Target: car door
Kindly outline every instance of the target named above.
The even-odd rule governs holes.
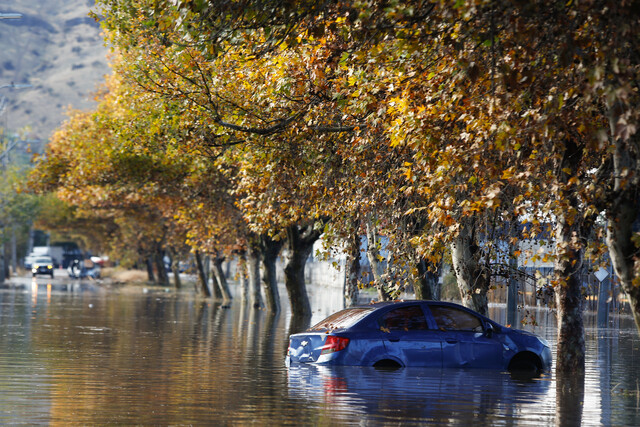
[[[428,367],[442,368],[441,338],[435,330],[429,329],[426,317],[420,305],[416,304],[393,309],[383,314],[378,320],[379,326],[382,333],[384,345],[388,355],[400,361],[405,366]]]
[[[460,308],[443,305],[430,305],[429,310],[435,321],[442,344],[443,368],[476,368],[499,369],[504,368],[503,344],[491,334],[486,332],[483,320],[472,312]]]

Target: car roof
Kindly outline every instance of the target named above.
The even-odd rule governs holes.
[[[391,306],[397,306],[408,305],[417,303],[431,305],[444,305],[454,307],[459,307],[467,309],[467,308],[457,303],[445,301],[429,300],[395,300],[391,301],[373,302],[369,304],[365,305],[361,305],[353,307],[354,308],[373,307],[374,309],[386,307]]]
[[[373,317],[379,315],[379,311],[388,308],[408,306],[417,304],[431,306],[451,307],[461,309],[473,313],[481,318],[497,327],[502,326],[491,319],[475,311],[460,304],[446,301],[428,300],[395,300],[393,301],[387,301],[377,302],[373,301],[369,304],[363,304],[346,308],[333,314],[335,314],[346,311],[364,309],[368,311],[368,313],[347,328],[360,324],[368,322]],[[324,319],[305,331],[306,332],[310,331],[317,327],[331,317],[330,315],[328,318]]]
[[[465,310],[473,313],[485,319],[494,323],[496,322],[486,316],[481,314],[474,310],[457,303],[445,301],[431,300],[396,300],[392,301],[387,301],[377,302],[373,301],[369,304],[356,306],[351,308],[366,307],[373,308],[372,313],[380,309],[388,307],[398,307],[415,304],[417,303],[429,306],[446,306]]]

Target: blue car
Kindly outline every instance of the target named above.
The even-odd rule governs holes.
[[[549,370],[552,362],[550,347],[546,341],[529,332],[507,328],[469,309],[457,304],[437,301],[402,301],[377,303],[372,305],[350,308],[335,313],[304,332],[291,335],[285,364],[356,365],[382,367],[473,368],[493,369],[537,373]]]

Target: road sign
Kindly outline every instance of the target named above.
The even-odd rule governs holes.
[[[600,282],[601,282],[607,278],[609,274],[607,270],[601,267],[598,271],[594,272],[594,274],[599,281]]]

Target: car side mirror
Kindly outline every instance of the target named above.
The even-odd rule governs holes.
[[[494,328],[492,324],[491,323],[487,323],[485,329],[485,336],[488,338],[492,338],[494,334]]]

